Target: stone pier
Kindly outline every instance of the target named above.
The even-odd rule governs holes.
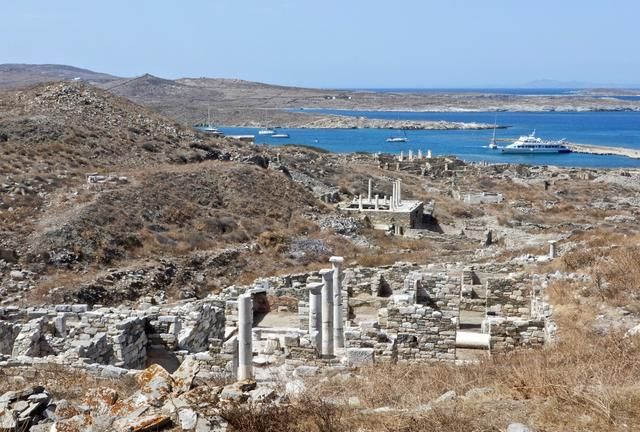
[[[323,280],[322,293],[322,330],[321,343],[322,345],[321,354],[323,358],[329,358],[334,355],[333,326],[333,269],[325,269],[320,271]]]
[[[342,276],[341,271],[342,264],[344,261],[344,257],[332,256],[329,261],[332,263],[333,275],[333,332],[334,352],[340,348],[344,348],[344,329],[343,306],[341,279]]]
[[[253,302],[250,294],[244,294],[238,297],[238,370],[237,377],[239,381],[250,379],[253,377],[252,360],[252,335],[253,313]]]
[[[320,352],[322,347],[322,305],[321,296],[323,284],[322,282],[314,282],[306,284],[309,292],[309,321],[308,326],[310,338],[316,349]]]

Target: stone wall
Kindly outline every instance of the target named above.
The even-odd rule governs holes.
[[[454,360],[455,354],[456,324],[441,312],[429,307],[420,305],[411,305],[409,306],[390,307],[380,310],[379,317],[380,326],[385,329],[388,336],[395,337],[398,361]]]
[[[153,306],[140,310],[133,310],[121,308],[99,308],[91,311],[86,305],[57,305],[46,308],[0,311],[0,354],[37,358],[52,355],[63,364],[93,363],[108,364],[119,367],[136,369],[146,367],[148,347],[161,348],[170,351],[198,353],[221,345],[224,337],[225,323],[223,302],[211,299],[187,301],[171,305]]]
[[[19,325],[4,321],[0,321],[0,354],[5,354],[10,355],[12,352],[15,340],[18,335],[20,331],[20,325]]]
[[[372,349],[377,362],[393,362],[397,360],[398,356],[398,352],[395,338],[388,334],[386,330],[381,329],[379,321],[363,321],[356,327],[350,327],[345,329],[345,347],[347,350],[356,349]]]
[[[535,320],[504,318],[490,318],[483,323],[483,332],[488,332],[491,337],[491,350],[494,352],[503,352],[512,350],[521,347],[529,348],[542,347],[545,342],[545,321],[541,320]]]
[[[479,204],[495,204],[503,202],[504,198],[502,194],[498,193],[477,192],[469,191],[463,191],[454,190],[452,193],[453,198],[464,202],[465,203],[474,205]]]
[[[121,367],[137,369],[144,368],[146,361],[146,354],[147,338],[145,330],[145,320],[133,317],[120,322],[115,325],[115,331],[110,329],[112,343],[114,355],[113,363],[117,366]]]
[[[528,317],[531,315],[531,300],[532,296],[531,285],[531,280],[527,279],[522,275],[506,278],[488,278],[486,282],[486,288],[488,291],[488,296],[487,300],[488,312],[497,316]]]
[[[460,297],[460,277],[446,273],[427,273],[420,271],[412,271],[404,280],[400,289],[395,290],[392,300],[386,307],[378,310],[378,321],[360,323],[358,328],[346,328],[345,335],[347,348],[363,348],[372,349],[372,355],[379,361],[398,361],[403,362],[416,361],[455,360],[455,345]]]

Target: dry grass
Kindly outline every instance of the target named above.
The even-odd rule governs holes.
[[[41,385],[54,396],[54,399],[66,399],[70,401],[78,401],[86,395],[89,390],[101,387],[105,387],[115,390],[121,398],[125,398],[131,395],[137,388],[134,377],[124,376],[117,380],[96,377],[62,365],[49,364],[45,369],[28,369],[7,367],[0,369],[0,394],[7,391],[35,385]]]

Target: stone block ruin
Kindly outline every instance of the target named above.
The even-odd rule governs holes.
[[[59,305],[37,308],[0,308],[0,366],[40,365],[50,363],[84,369],[99,376],[116,377],[157,362],[171,373],[188,357],[200,362],[200,379],[216,375],[244,379],[265,376],[271,367],[338,367],[370,365],[383,362],[402,363],[442,361],[462,362],[520,347],[540,347],[552,340],[554,328],[550,308],[543,298],[545,281],[539,277],[491,265],[464,268],[458,264],[440,264],[420,265],[400,262],[390,266],[345,268],[342,257],[332,257],[328,268],[320,271],[258,279],[253,286],[231,286],[202,300],[187,300],[171,304],[141,304],[140,309],[108,308],[97,305]]]
[[[361,195],[349,202],[343,203],[338,205],[338,210],[348,213],[357,213],[368,218],[375,229],[388,230],[393,230],[396,235],[400,235],[410,229],[420,229],[424,225],[425,215],[425,206],[422,201],[402,199],[402,185],[400,180],[395,180],[392,184],[392,194],[389,196],[382,196],[372,193],[372,180],[368,179],[368,191],[366,199]],[[429,220],[431,215],[426,215]]]

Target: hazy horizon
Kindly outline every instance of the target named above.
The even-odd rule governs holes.
[[[9,42],[0,54],[0,63],[63,64],[128,77],[149,73],[163,78],[200,77],[234,78],[283,85],[340,88],[498,88],[526,87],[536,81],[579,82],[566,87],[637,87],[640,74],[640,57],[632,43],[640,38],[640,28],[634,21],[640,14],[640,4],[627,0],[618,1],[615,8],[600,2],[568,0],[561,4],[548,0],[528,4],[504,0],[439,2],[410,0],[395,3],[355,0],[347,4],[334,0],[313,4],[284,0],[270,2],[221,0],[214,3],[196,0],[181,8],[171,7],[171,2],[142,0],[133,4],[121,0],[91,5],[75,0],[52,4],[43,0],[26,0],[5,5],[0,36]]]

